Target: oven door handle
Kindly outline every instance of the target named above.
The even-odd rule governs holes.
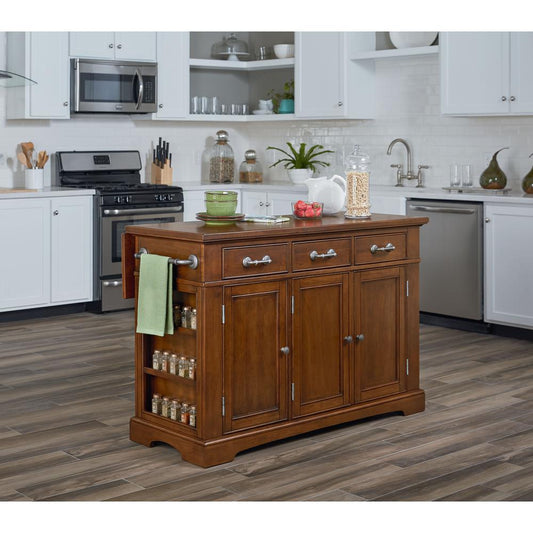
[[[143,78],[138,68],[135,71],[134,76],[138,79],[139,85],[137,96],[136,106],[135,107],[137,111],[140,107],[142,103],[143,98],[144,86]]]
[[[155,208],[127,209],[103,209],[103,216],[112,216],[131,215],[144,214],[149,215],[153,214],[162,215],[169,213],[179,213],[183,211],[183,207],[181,205],[180,207],[170,208]]]

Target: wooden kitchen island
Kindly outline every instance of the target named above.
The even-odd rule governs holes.
[[[231,461],[238,451],[321,428],[384,413],[401,412],[406,415],[424,410],[425,396],[419,385],[419,229],[428,219],[388,215],[373,215],[367,220],[348,220],[341,215],[314,221],[291,220],[287,223],[272,225],[242,222],[225,226],[213,226],[198,222],[175,223],[127,227],[123,239],[123,296],[134,297],[138,287],[139,251],[184,260],[185,264],[173,267],[174,303],[197,309],[197,329],[176,327],[173,335],[157,336],[135,334],[135,414],[130,423],[130,439],[148,446],[158,441],[174,446],[186,461],[205,467]],[[152,396],[156,393],[197,407],[196,427],[152,412]],[[155,349],[196,359],[196,375],[191,379],[152,368],[152,355]]]

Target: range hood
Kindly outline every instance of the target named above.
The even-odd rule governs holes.
[[[35,84],[37,83],[35,81],[18,74],[14,73],[4,70],[0,70],[0,87],[16,87]]]

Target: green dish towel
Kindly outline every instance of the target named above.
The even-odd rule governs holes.
[[[140,256],[140,265],[136,332],[160,336],[174,333],[172,307],[172,263],[168,263],[170,258],[146,253]]]

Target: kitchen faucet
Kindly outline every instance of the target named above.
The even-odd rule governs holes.
[[[403,187],[402,179],[413,180],[411,179],[416,179],[417,183],[416,187],[423,187],[422,180],[422,169],[426,169],[430,167],[426,165],[418,165],[418,172],[415,176],[412,171],[412,167],[411,150],[407,141],[401,138],[395,138],[390,144],[387,150],[387,155],[390,155],[393,147],[396,143],[400,143],[404,145],[406,149],[407,155],[407,174],[402,174],[402,164],[391,164],[391,167],[397,168],[397,180],[396,187]]]

